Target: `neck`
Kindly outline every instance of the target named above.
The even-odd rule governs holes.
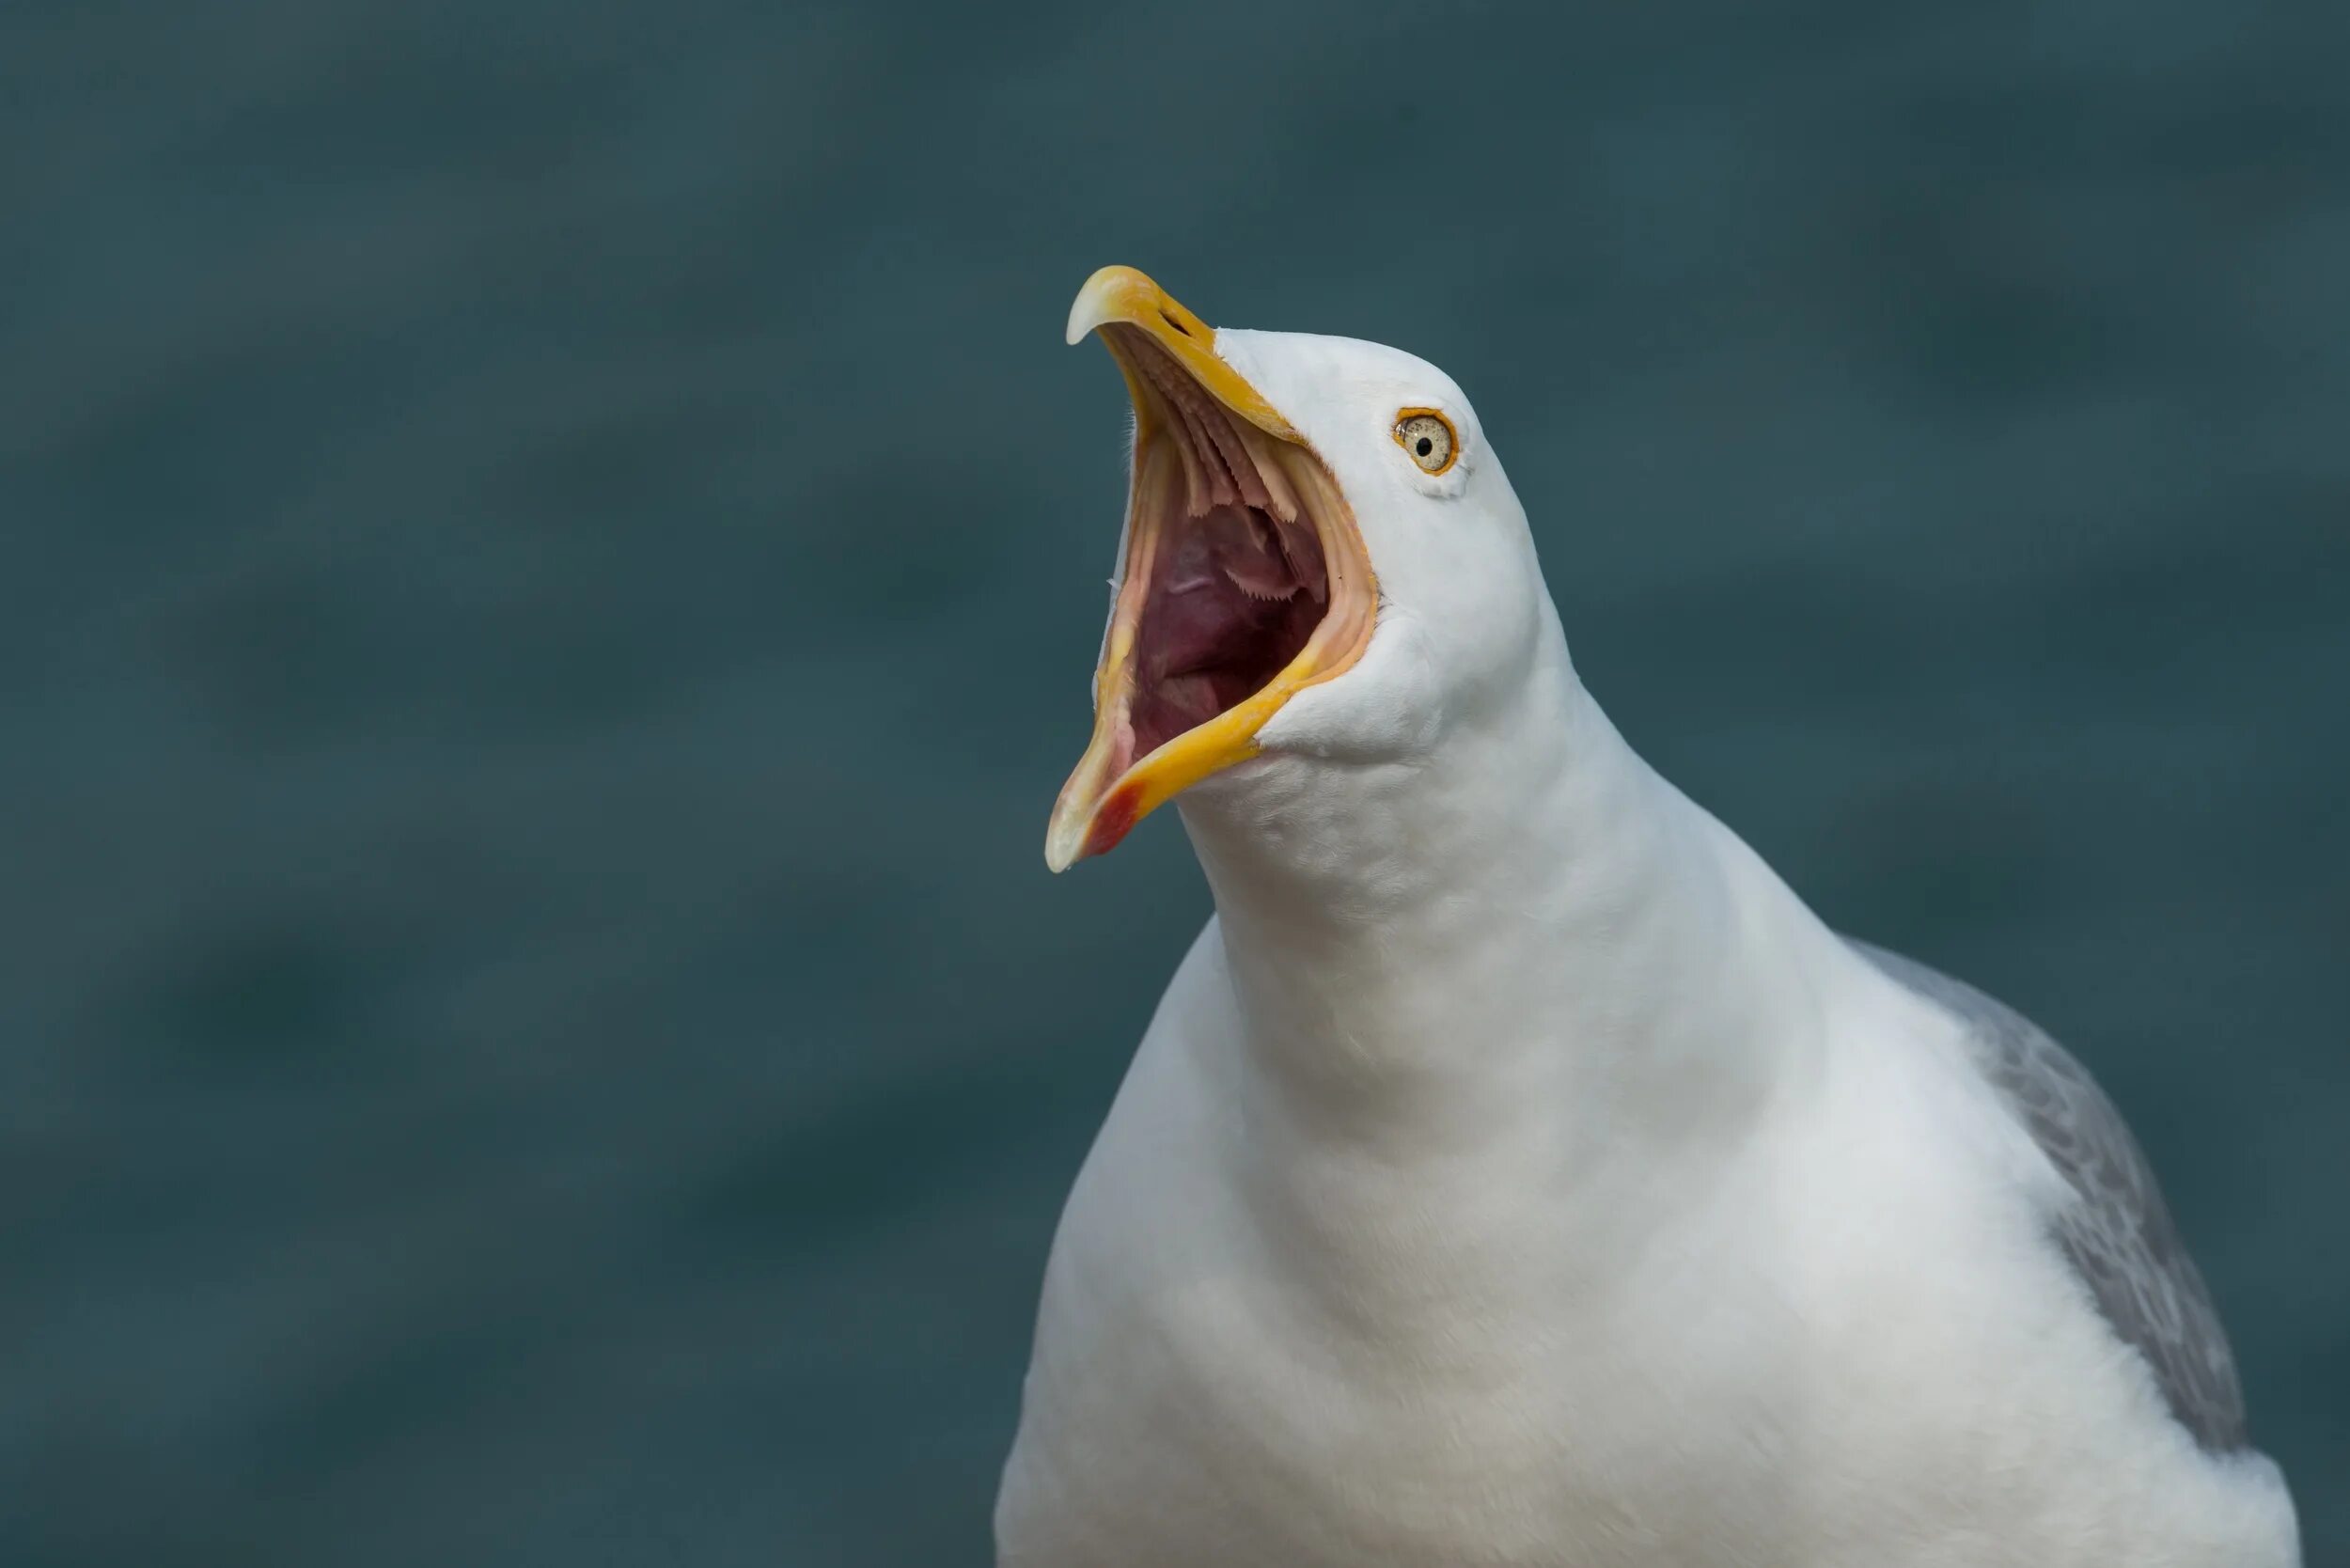
[[[1553,617],[1541,651],[1508,699],[1455,725],[1428,753],[1404,763],[1359,764],[1277,757],[1184,805],[1183,817],[1214,897],[1252,1091],[1309,1137],[1447,1149],[1495,1147],[1518,1129],[1587,1176],[1630,1147],[1722,1139],[1752,1118],[1803,1061],[1820,1033],[1810,981],[1833,938],[1743,844],[1654,774],[1632,752],[1575,678]]]

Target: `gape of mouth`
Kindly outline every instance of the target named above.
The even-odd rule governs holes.
[[[1203,390],[1156,342],[1128,328],[1121,346],[1156,418],[1144,421],[1152,449],[1138,449],[1128,572],[1145,573],[1135,641],[1130,722],[1133,760],[1231,709],[1271,683],[1303,651],[1330,607],[1330,579],[1322,537],[1283,467],[1310,457],[1237,417]]]

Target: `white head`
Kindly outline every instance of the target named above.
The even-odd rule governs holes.
[[[1260,753],[1356,762],[1424,755],[1460,717],[1498,700],[1523,675],[1540,640],[1547,602],[1523,511],[1465,396],[1445,373],[1394,348],[1345,338],[1210,329],[1138,271],[1117,266],[1097,272],[1076,297],[1068,340],[1099,331],[1124,373],[1136,413],[1132,485],[1119,581],[1096,679],[1094,737],[1055,808],[1045,853],[1054,870],[1112,847],[1141,816],[1189,786]]]

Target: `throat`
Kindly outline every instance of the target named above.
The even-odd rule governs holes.
[[[1214,781],[1183,803],[1184,821],[1215,898],[1222,948],[1254,1091],[1332,1138],[1416,1137],[1440,1152],[1516,1132],[1575,1164],[1606,1165],[1610,1152],[1724,1137],[1776,1091],[1788,1052],[1819,1036],[1809,977],[1832,936],[1744,845],[1646,767],[1576,683],[1560,652],[1548,679],[1529,681],[1520,702],[1453,731],[1419,766],[1355,768],[1292,757],[1274,758],[1246,780]]]
[[[1146,755],[1162,744],[1235,706],[1268,683],[1303,651],[1328,607],[1328,582],[1321,545],[1311,525],[1300,519],[1284,523],[1267,510],[1233,503],[1213,507],[1201,515],[1169,523],[1139,623],[1137,683],[1132,713],[1136,755]]]

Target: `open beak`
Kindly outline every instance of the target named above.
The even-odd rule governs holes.
[[[1066,337],[1073,344],[1097,331],[1121,370],[1136,412],[1135,447],[1123,561],[1096,678],[1092,740],[1055,804],[1044,852],[1053,871],[1114,847],[1143,816],[1190,785],[1258,752],[1258,732],[1297,692],[1351,668],[1370,641],[1378,598],[1358,528],[1334,478],[1289,420],[1214,352],[1215,332],[1138,270],[1113,265],[1092,274],[1073,303]]]

